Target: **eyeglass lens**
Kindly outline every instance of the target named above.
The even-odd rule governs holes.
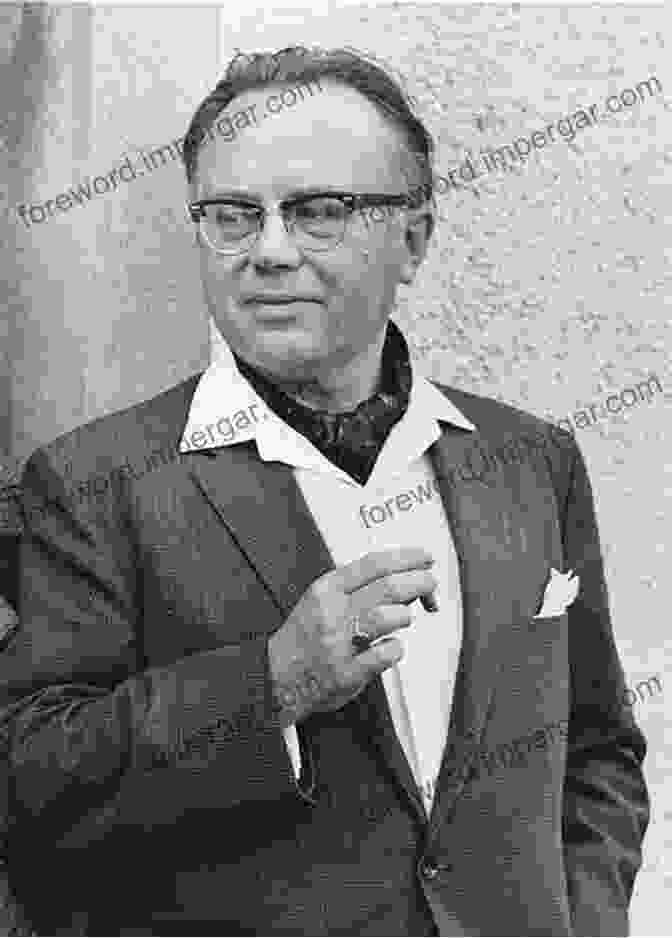
[[[350,212],[349,207],[338,198],[319,196],[283,206],[283,217],[288,228],[298,243],[312,250],[324,250],[342,239]],[[235,253],[250,247],[262,229],[262,212],[257,208],[232,202],[219,202],[205,205],[201,224],[206,238],[216,250]]]

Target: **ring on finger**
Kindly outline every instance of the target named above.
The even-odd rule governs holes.
[[[366,651],[371,645],[373,641],[373,637],[366,632],[361,627],[361,620],[359,616],[355,615],[351,620],[352,632],[351,643],[356,654]]]

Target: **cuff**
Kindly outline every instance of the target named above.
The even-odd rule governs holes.
[[[282,730],[294,772],[295,778],[298,782],[301,774],[301,758],[299,740],[295,725],[293,724]]]
[[[303,800],[315,806],[316,772],[313,757],[304,735],[297,730],[296,725],[292,724],[282,730],[283,735],[294,773],[296,790]]]

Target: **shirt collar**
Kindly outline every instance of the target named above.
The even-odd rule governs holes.
[[[180,452],[207,450],[255,440],[261,460],[279,460],[298,467],[330,472],[352,485],[359,485],[350,476],[331,463],[315,446],[276,415],[259,396],[239,371],[232,353],[224,340],[218,342],[211,364],[199,379],[191,403],[180,445]],[[477,429],[446,396],[412,364],[413,379],[407,412],[389,434],[367,484],[375,483],[378,478],[423,453],[442,434],[437,421],[447,422],[471,432]]]

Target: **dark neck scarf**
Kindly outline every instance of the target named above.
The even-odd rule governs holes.
[[[352,411],[341,413],[332,413],[307,407],[283,391],[265,376],[234,354],[239,371],[249,382],[257,393],[280,418],[305,437],[328,459],[361,484],[366,484],[382,447],[393,426],[402,418],[408,406],[412,379],[409,350],[405,338],[397,326],[389,320],[382,353],[381,381],[379,389],[373,396],[362,402]]]

